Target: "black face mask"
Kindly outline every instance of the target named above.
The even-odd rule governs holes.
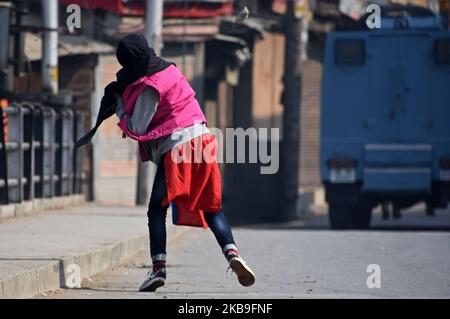
[[[144,36],[140,35],[132,34],[125,37],[119,42],[116,53],[117,59],[123,68],[117,72],[116,76],[117,80],[110,83],[105,87],[104,95],[102,99],[95,126],[84,136],[75,142],[75,147],[78,148],[85,145],[92,139],[101,123],[115,113],[116,101],[115,94],[121,95],[128,86],[144,76],[152,75],[165,69],[173,64],[164,60],[156,55],[153,49],[148,46],[148,43]]]

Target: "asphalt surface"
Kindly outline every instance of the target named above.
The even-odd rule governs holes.
[[[377,214],[374,219],[375,230],[361,231],[328,231],[325,215],[315,215],[300,222],[279,225],[261,225],[244,228],[234,228],[235,237],[242,255],[256,272],[257,281],[254,286],[247,288],[241,287],[232,273],[226,271],[227,264],[209,230],[194,229],[185,233],[168,247],[168,277],[166,285],[154,293],[138,293],[137,289],[145,277],[150,266],[148,254],[142,253],[125,264],[83,281],[81,289],[65,289],[46,293],[38,298],[259,298],[450,298],[450,231],[450,211],[440,211],[435,218],[426,217],[421,210],[404,215],[402,220],[382,221]],[[367,267],[374,264],[380,267],[380,288],[369,288],[367,284],[368,276]]]

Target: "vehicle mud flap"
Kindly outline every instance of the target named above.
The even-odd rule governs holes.
[[[354,206],[352,210],[352,223],[353,229],[367,229],[371,226],[370,225],[372,214],[372,207],[367,204],[359,203],[355,205],[352,206]]]
[[[352,213],[354,205],[346,203],[329,203],[329,221],[331,229],[341,230],[346,229],[350,229],[352,224]]]

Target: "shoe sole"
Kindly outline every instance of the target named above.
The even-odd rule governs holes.
[[[229,261],[230,267],[236,274],[238,278],[239,282],[242,286],[247,287],[252,286],[255,282],[255,276],[251,269],[246,265],[236,258],[233,258]]]
[[[156,279],[147,286],[143,287],[140,287],[139,290],[141,292],[154,292],[159,288],[165,285],[165,281],[166,280],[158,278],[160,279]]]

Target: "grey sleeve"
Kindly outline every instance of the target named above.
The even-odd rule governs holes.
[[[118,97],[117,99],[116,97],[116,114],[120,120],[125,113],[124,110],[123,101],[122,97]]]
[[[142,135],[146,133],[149,125],[153,117],[156,112],[159,100],[159,96],[158,92],[154,89],[150,87],[146,87],[140,94],[137,99],[135,105],[132,116],[129,120],[128,125],[128,129],[132,132],[137,135]]]

